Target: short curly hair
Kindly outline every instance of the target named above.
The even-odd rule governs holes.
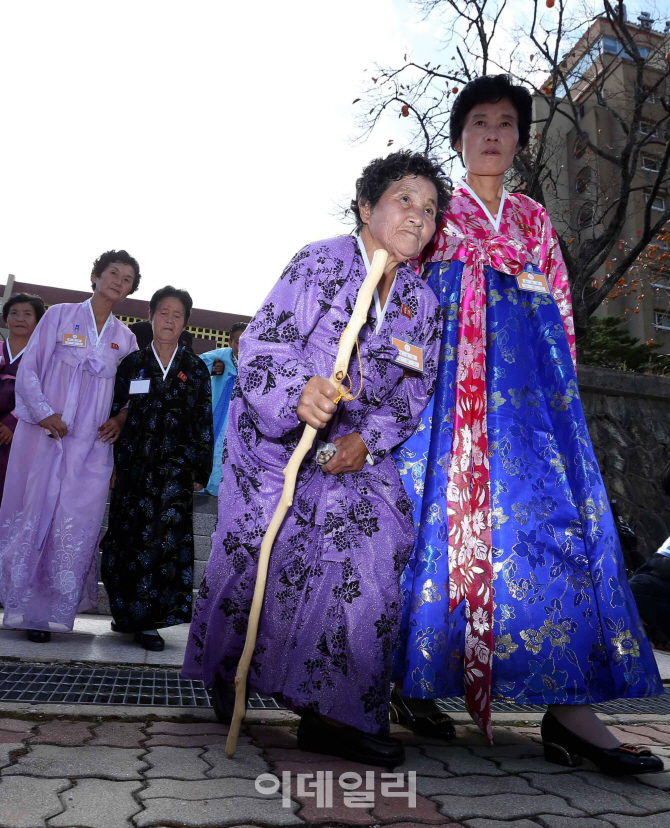
[[[229,331],[229,338],[232,339],[233,334],[239,331],[242,332],[248,327],[248,323],[239,321],[233,323]]]
[[[19,304],[30,304],[34,310],[37,322],[42,318],[46,310],[44,302],[40,296],[21,292],[13,295],[2,305],[2,316],[5,322],[7,322],[9,312],[12,306]]]
[[[511,77],[505,74],[480,76],[467,83],[458,95],[451,110],[449,125],[450,139],[452,149],[461,136],[467,114],[480,103],[495,103],[503,99],[509,99],[516,110],[518,117],[519,141],[521,148],[525,148],[530,138],[530,132],[532,120],[532,95],[526,87],[514,84]]]
[[[184,309],[185,325],[188,321],[193,307],[193,301],[189,293],[185,290],[175,288],[170,285],[168,285],[163,288],[155,292],[151,298],[150,303],[150,318],[154,315],[160,302],[167,298],[175,298],[182,302]]]
[[[109,265],[116,263],[130,265],[134,271],[134,277],[133,286],[130,292],[132,295],[137,289],[141,279],[140,268],[138,262],[124,250],[111,250],[104,253],[98,258],[94,262],[91,276],[100,276]],[[91,279],[92,290],[95,290],[95,282]]]
[[[437,192],[436,227],[447,208],[451,194],[451,181],[443,171],[442,166],[436,161],[420,153],[407,150],[400,150],[389,155],[385,158],[374,159],[364,169],[361,176],[356,183],[356,195],[349,206],[356,220],[356,231],[360,232],[363,226],[358,203],[369,203],[372,208],[376,205],[390,184],[407,176],[423,177],[433,183]]]

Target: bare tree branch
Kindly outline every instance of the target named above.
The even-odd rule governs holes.
[[[511,188],[521,190],[547,208],[555,223],[567,229],[559,236],[571,283],[577,333],[583,337],[591,314],[617,289],[630,268],[638,268],[647,248],[670,221],[667,195],[670,185],[670,62],[666,58],[670,37],[626,21],[622,0],[569,0],[558,0],[550,13],[542,0],[528,0],[523,19],[517,20],[519,7],[506,0],[416,0],[417,10],[443,27],[445,33],[438,65],[422,64],[408,55],[400,67],[376,67],[373,82],[361,101],[360,138],[365,138],[391,114],[407,118],[411,143],[427,154],[443,154],[449,163],[455,156],[449,145],[449,115],[454,96],[462,84],[481,74],[503,71],[532,90],[537,108],[530,144],[517,155],[508,177]],[[578,157],[585,183],[583,196],[566,190],[566,164],[574,166]],[[622,245],[622,234],[633,216],[639,213],[642,190],[646,199],[637,238]],[[599,124],[612,123],[610,139],[602,140]],[[584,119],[584,104],[596,112],[586,127]],[[652,209],[661,196],[667,198],[664,210]]]

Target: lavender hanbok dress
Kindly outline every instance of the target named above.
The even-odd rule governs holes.
[[[0,516],[0,599],[4,607],[4,626],[55,631],[71,631],[76,613],[96,607],[97,599],[96,551],[113,463],[111,445],[98,439],[98,429],[109,417],[116,371],[121,359],[137,348],[135,335],[111,314],[98,336],[90,300],[80,304],[53,305],[41,319],[24,352],[16,381],[16,414],[19,420],[13,440]],[[52,439],[37,423],[54,413],[60,413],[69,431],[63,440]],[[84,348],[64,344],[65,338],[75,333],[86,339]]]
[[[388,700],[392,652],[399,624],[399,578],[414,542],[410,504],[390,452],[413,432],[434,388],[441,328],[437,299],[408,266],[400,266],[384,312],[376,302],[359,336],[364,382],[362,392],[355,401],[344,403],[318,438],[329,441],[353,432],[362,435],[372,459],[359,473],[325,475],[310,452],[299,471],[294,501],[274,543],[256,648],[249,675],[250,689],[280,698],[292,710],[310,708],[372,734],[389,730]],[[340,337],[367,269],[357,238],[345,236],[308,245],[296,255],[241,338],[238,380],[233,391],[223,455],[218,521],[212,551],[196,604],[182,675],[212,684],[218,674],[232,681],[245,638],[261,540],[280,497],[283,481],[282,471],[303,430],[295,411],[304,385],[313,375],[330,376]],[[391,337],[423,347],[424,373],[411,375],[394,362],[399,352]],[[356,354],[349,365],[355,388],[360,380]]]

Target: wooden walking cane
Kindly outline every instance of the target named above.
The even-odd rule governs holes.
[[[231,758],[236,750],[240,726],[246,711],[246,690],[247,676],[257,637],[258,626],[264,597],[269,561],[274,541],[288,510],[292,506],[298,471],[303,459],[312,447],[317,430],[306,424],[302,436],[283,472],[285,478],[280,500],[263,538],[260,549],[255,587],[250,612],[245,645],[238,666],[235,678],[236,693],[234,711],[226,744],[226,756]],[[368,273],[359,290],[349,323],[342,334],[330,382],[339,391],[346,376],[353,349],[361,328],[365,323],[375,290],[384,272],[388,257],[387,251],[379,248],[375,253]]]

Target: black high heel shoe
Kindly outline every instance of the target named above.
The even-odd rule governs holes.
[[[453,739],[455,735],[454,723],[450,716],[443,712],[433,701],[434,711],[427,714],[418,715],[412,711],[406,700],[394,685],[391,692],[390,704],[391,708],[390,714],[391,722],[404,725],[418,735],[442,739],[447,741]]]
[[[338,726],[326,721],[309,708],[302,711],[297,734],[298,744],[301,750],[343,758],[352,761],[391,769],[403,763],[405,758],[404,747],[399,740],[384,734],[368,734],[350,726]]]
[[[230,725],[233,717],[236,693],[234,683],[225,681],[217,674],[211,693],[211,703],[217,719],[220,723]],[[247,686],[245,698],[248,707],[249,691]]]
[[[51,634],[49,631],[29,629],[26,636],[28,641],[35,643],[47,643],[51,641]]]
[[[558,721],[550,712],[546,712],[543,718],[541,728],[545,759],[550,762],[567,767],[575,767],[581,765],[583,756],[594,763],[603,773],[619,776],[658,772],[663,770],[663,761],[646,747],[627,744],[623,744],[616,748],[607,749],[596,746],[578,736]]]

